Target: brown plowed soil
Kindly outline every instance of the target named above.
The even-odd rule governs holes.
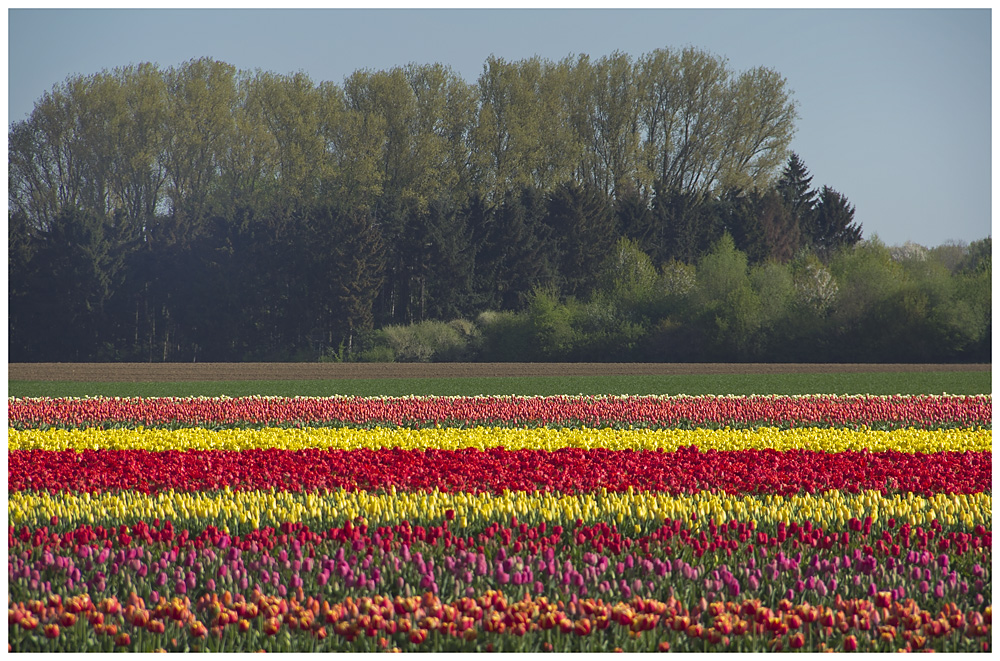
[[[8,379],[22,381],[151,382],[188,381],[380,379],[407,378],[573,376],[628,375],[830,373],[974,371],[991,371],[991,364],[841,364],[681,363],[343,363],[16,363],[8,365]]]

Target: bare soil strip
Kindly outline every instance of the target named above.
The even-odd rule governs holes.
[[[688,375],[829,373],[991,371],[991,364],[862,364],[742,363],[116,363],[13,363],[8,365],[8,379],[20,381],[145,382],[214,381],[242,381],[438,378],[535,377],[652,375]]]

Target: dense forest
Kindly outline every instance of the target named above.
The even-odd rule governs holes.
[[[297,74],[240,71],[223,62],[202,58],[171,69],[143,64],[67,79],[37,101],[31,116],[9,128],[9,360],[13,361],[488,360],[681,361],[990,361],[991,240],[964,245],[886,247],[875,237],[864,239],[848,197],[826,185],[814,187],[804,160],[788,151],[797,114],[784,77],[764,67],[734,73],[724,59],[694,48],[658,50],[635,59],[619,52],[593,61],[586,54],[553,61],[488,59],[474,85],[439,64],[356,71],[339,85]]]

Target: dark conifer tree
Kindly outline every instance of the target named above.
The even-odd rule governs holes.
[[[247,334],[258,314],[256,304],[255,287],[251,285],[245,272],[246,246],[242,239],[239,223],[244,211],[238,210],[232,214],[232,219],[217,214],[206,221],[204,233],[194,244],[190,272],[184,279],[191,282],[186,295],[188,299],[182,323],[192,335],[191,360],[200,361],[228,362],[241,360],[251,344]]]
[[[420,270],[420,263],[426,261],[426,240],[420,220],[412,207],[392,194],[384,194],[376,206],[375,216],[386,250],[386,260],[383,285],[379,295],[375,314],[378,325],[405,324],[414,322],[412,301],[414,288],[415,272]]]
[[[792,259],[801,245],[799,225],[796,219],[783,202],[779,192],[771,190],[760,198],[757,216],[764,238],[767,251],[766,258],[785,263]]]
[[[19,362],[31,357],[25,345],[30,339],[30,326],[26,327],[32,299],[30,285],[31,278],[29,269],[32,268],[32,255],[35,250],[33,232],[26,214],[22,212],[8,212],[8,336],[9,358],[10,362]]]
[[[546,212],[544,195],[536,187],[524,186],[519,191],[507,193],[500,205],[487,214],[485,239],[477,257],[475,279],[480,298],[489,308],[510,310],[522,307],[531,291],[537,287],[554,284],[554,269],[550,261],[549,231],[543,221]]]
[[[472,279],[474,263],[474,249],[468,216],[444,201],[435,201],[425,213],[429,259],[424,282],[421,288],[421,314],[433,319],[450,319],[472,314]]]
[[[662,263],[671,259],[675,259],[686,263],[695,263],[721,235],[721,223],[715,208],[709,202],[694,194],[676,190],[663,190],[658,187],[653,203],[653,213],[655,226],[650,253],[654,263]]]
[[[597,274],[596,266],[604,261],[619,236],[616,220],[609,198],[602,190],[590,185],[582,186],[575,182],[568,182],[557,187],[549,199],[546,223],[550,228],[564,293],[582,297],[588,295],[596,284]]]
[[[812,178],[804,164],[797,154],[793,152],[790,156],[786,165],[776,185],[777,190],[786,208],[800,229],[806,242],[811,241],[814,224],[814,214],[816,202],[816,191],[810,188]]]
[[[820,198],[816,207],[816,218],[812,238],[813,245],[817,253],[825,260],[832,252],[841,247],[854,245],[860,241],[862,237],[861,225],[854,222],[855,207],[849,203],[846,197],[828,186],[824,186],[820,194]]]
[[[632,187],[617,193],[613,206],[619,228],[623,236],[635,240],[638,244],[641,251],[648,252],[651,246],[651,241],[654,228],[653,215],[648,199],[635,188]]]
[[[346,353],[350,354],[357,332],[372,328],[374,300],[383,282],[384,256],[381,234],[371,215],[364,209],[343,209],[333,205],[321,205],[308,214],[307,233],[310,243],[302,257],[309,262],[308,276],[303,287],[308,294],[308,307],[297,311],[310,319],[305,331],[311,349],[320,351],[335,350],[343,342]]]
[[[761,194],[756,191],[743,192],[736,189],[731,189],[724,192],[718,200],[718,206],[720,223],[733,239],[736,248],[746,254],[750,263],[757,263],[765,260],[768,255],[768,248],[763,226],[760,221]]]
[[[107,303],[123,283],[128,252],[135,247],[127,228],[119,219],[109,220],[91,212],[65,209],[56,216],[44,232],[38,234],[34,252],[27,266],[27,278],[21,282],[22,292],[29,299],[20,312],[23,316],[20,331],[36,359],[61,362],[116,358],[103,354],[103,339],[114,340],[114,325],[106,314]]]
[[[346,334],[346,354],[351,354],[354,338],[359,331],[371,329],[373,322],[373,304],[383,281],[384,261],[384,248],[379,228],[369,213],[363,211],[345,214],[335,253],[340,269],[337,285],[338,302],[341,308],[342,320],[340,326],[342,334]]]

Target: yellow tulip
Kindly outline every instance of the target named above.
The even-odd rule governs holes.
[[[837,428],[799,428],[783,430],[770,427],[751,429],[612,429],[608,428],[520,429],[474,427],[469,429],[321,428],[290,429],[279,428],[210,430],[205,428],[165,429],[8,429],[8,445],[11,450],[145,449],[149,451],[271,448],[293,450],[310,448],[355,449],[401,448],[409,450],[479,448],[535,449],[594,448],[673,451],[683,446],[695,446],[702,450],[785,450],[800,449],[831,452],[854,450],[919,452],[926,453],[945,451],[991,451],[993,433],[988,429],[927,430],[910,428],[889,431]]]
[[[532,492],[506,492],[499,494],[410,493],[380,494],[359,491],[322,493],[266,492],[164,492],[157,495],[106,493],[87,498],[80,494],[19,491],[9,494],[8,518],[11,525],[44,525],[52,512],[59,512],[60,520],[71,525],[103,520],[110,514],[124,521],[153,518],[170,519],[177,524],[201,526],[215,523],[219,518],[234,518],[244,524],[272,525],[285,521],[337,521],[362,515],[383,525],[404,520],[441,519],[446,509],[455,509],[457,528],[476,526],[516,516],[523,520],[563,522],[580,518],[591,523],[612,520],[622,523],[627,518],[645,530],[658,526],[664,518],[688,520],[693,512],[702,520],[712,517],[719,522],[730,519],[771,523],[808,519],[825,526],[836,525],[852,517],[892,518],[913,524],[926,524],[936,517],[945,525],[991,525],[992,499],[990,494],[920,496],[911,494],[886,496],[876,492],[853,494],[838,491],[785,497],[700,493],[674,496],[661,493],[609,493],[603,496]]]

